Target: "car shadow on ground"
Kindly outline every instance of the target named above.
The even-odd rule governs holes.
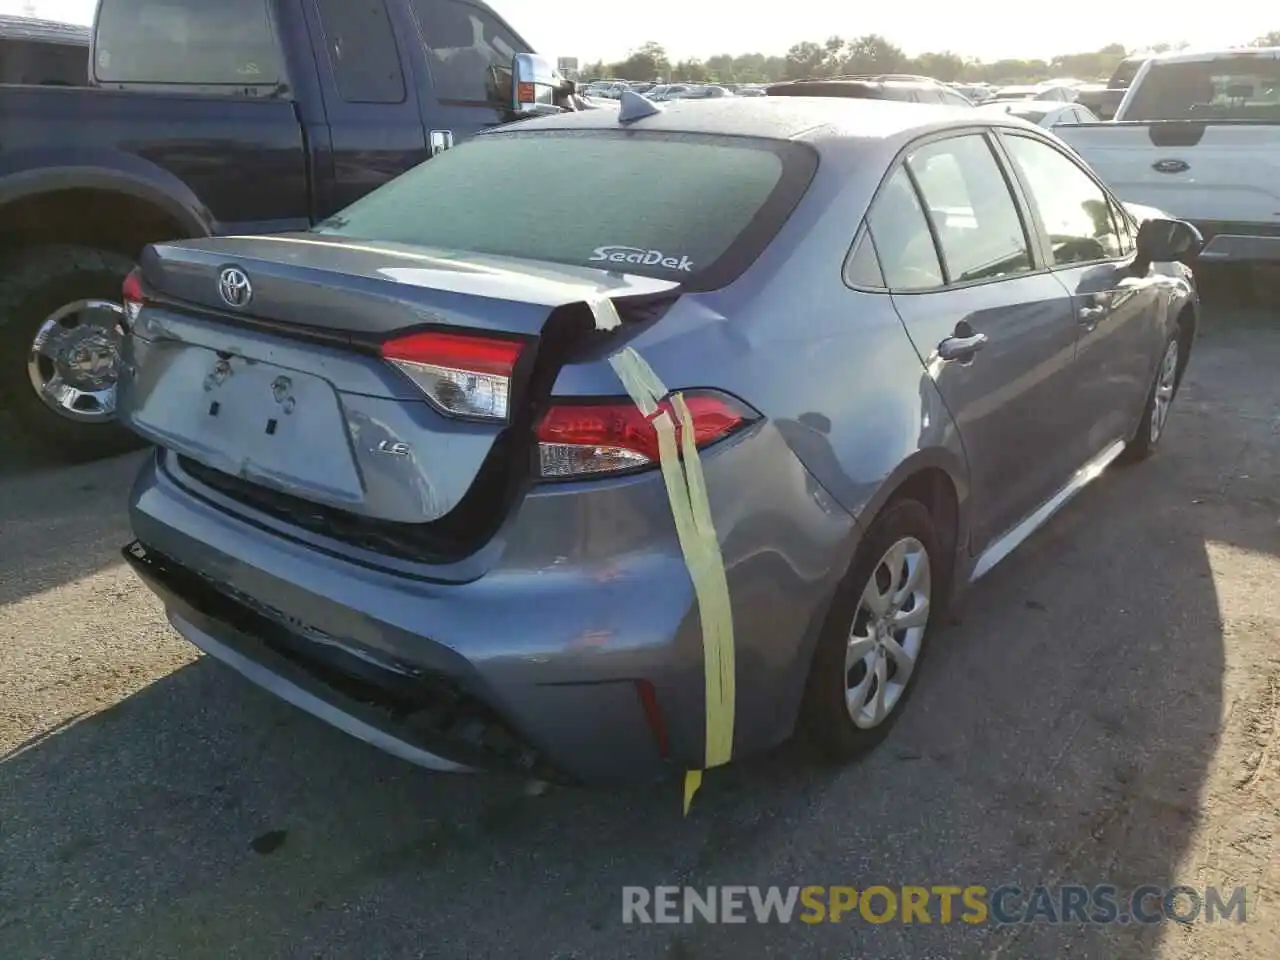
[[[1164,452],[1148,464],[1110,472],[974,589],[951,625],[938,634],[910,709],[885,743],[859,764],[832,771],[795,746],[713,773],[686,819],[676,782],[627,790],[556,790],[535,798],[503,779],[430,776],[356,743],[260,693],[217,664],[202,658],[113,707],[9,754],[0,766],[0,956],[578,957],[1153,956],[1168,927],[990,926],[873,924],[853,915],[840,924],[644,926],[620,922],[623,885],[979,885],[1110,882],[1122,888],[1177,883],[1223,723],[1224,639],[1213,564],[1218,545],[1276,555],[1275,510],[1238,481],[1265,452],[1233,418],[1193,374]]]
[[[11,603],[82,578],[120,560],[120,548],[129,538],[128,518],[122,508],[145,453],[140,452],[98,462],[67,467],[20,456],[13,451],[11,438],[0,434],[0,606]]]

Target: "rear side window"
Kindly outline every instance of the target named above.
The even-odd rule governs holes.
[[[902,167],[898,167],[881,188],[868,215],[867,220],[885,282],[889,289],[897,291],[917,291],[935,288],[943,285],[943,275],[927,220],[909,177]]]
[[[489,69],[495,67],[510,71],[514,54],[530,50],[525,43],[489,10],[460,0],[410,0],[413,9],[438,99],[446,101],[487,102],[490,98]]]
[[[1032,262],[1026,233],[1006,180],[984,136],[968,135],[931,142],[913,151],[906,161],[915,177],[939,238],[949,282],[960,283],[993,279],[1032,270]]]
[[[844,267],[844,279],[847,284],[857,288],[879,290],[885,289],[885,282],[869,232],[864,230],[858,237]]]
[[[478,136],[422,164],[345,209],[318,228],[321,233],[613,270],[677,280],[697,289],[721,285],[743,270],[781,227],[808,186],[816,166],[816,154],[804,144],[748,138],[595,130],[585,131],[511,132]]]
[[[402,103],[406,97],[399,55],[385,5],[384,0],[317,0],[328,55],[339,91],[344,101],[352,103]]]
[[[94,44],[94,76],[102,83],[175,84],[242,87],[274,84],[283,80],[283,70],[266,0],[143,0],[100,0]]]

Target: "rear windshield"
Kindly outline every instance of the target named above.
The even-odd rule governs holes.
[[[799,143],[748,138],[590,130],[586,131],[511,132],[476,137],[423,163],[318,226],[318,233],[615,270],[676,280],[696,289],[720,286],[741,272],[776,234],[808,186],[816,165],[816,153]]]
[[[1153,63],[1141,84],[1134,91],[1124,119],[1135,121],[1206,119],[1257,121],[1280,121],[1280,60],[1255,56],[1222,57],[1211,61]]]
[[[275,84],[282,79],[279,55],[266,0],[100,0],[94,43],[94,75],[99,82],[113,83],[257,86]]]

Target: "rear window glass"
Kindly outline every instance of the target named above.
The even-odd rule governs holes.
[[[1263,121],[1280,121],[1280,61],[1269,57],[1243,56],[1217,58],[1213,61],[1153,63],[1140,85],[1134,91],[1124,119],[1133,121],[1208,119]]]
[[[739,137],[590,132],[508,133],[476,137],[425,162],[319,225],[319,233],[608,269],[676,280],[695,286],[718,286],[745,268],[783,224],[809,184],[817,157],[805,144]]]
[[[282,78],[280,60],[266,0],[143,0],[101,0],[94,44],[94,73],[99,82],[251,86],[278,83]]]

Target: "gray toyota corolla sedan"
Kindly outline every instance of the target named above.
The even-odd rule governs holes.
[[[529,121],[485,134],[427,161],[305,234],[191,240],[151,246],[125,287],[127,331],[121,401],[126,422],[159,447],[132,491],[130,563],[163,599],[173,626],[195,645],[289,702],[388,751],[432,769],[504,768],[581,783],[652,777],[705,764],[708,728],[732,704],[732,757],[743,757],[803,730],[838,760],[876,743],[903,710],[947,600],[994,566],[1116,458],[1142,459],[1159,442],[1196,334],[1198,302],[1188,268],[1200,244],[1193,227],[1157,217],[1141,227],[1074,154],[1051,135],[1011,118],[893,102],[768,97],[585,112]],[[703,609],[733,653],[729,676],[712,675],[692,562],[673,513],[654,410],[641,408],[619,374],[618,356],[637,356],[668,393],[658,413],[687,405],[696,449],[685,453],[691,476],[700,463],[732,618]]]

